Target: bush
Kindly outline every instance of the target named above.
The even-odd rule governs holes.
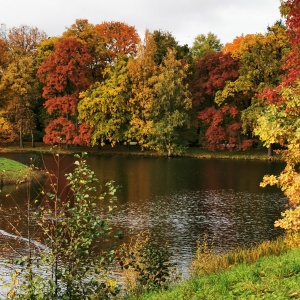
[[[117,260],[121,269],[125,281],[124,283],[124,287],[127,292],[133,294],[138,294],[143,291],[165,288],[178,277],[178,273],[176,270],[175,264],[170,261],[171,255],[166,245],[158,247],[151,243],[149,235],[144,232],[137,236],[135,241],[131,240],[129,245],[124,244],[119,250],[117,254]]]

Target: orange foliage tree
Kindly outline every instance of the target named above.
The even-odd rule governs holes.
[[[57,143],[71,144],[76,142],[77,138],[81,128],[77,128],[77,108],[79,93],[87,89],[91,83],[91,69],[88,67],[92,60],[92,58],[86,46],[72,38],[67,38],[61,40],[55,47],[55,51],[47,58],[43,62],[39,68],[37,75],[44,85],[43,90],[43,96],[46,100],[44,105],[49,115],[53,117],[49,122],[45,130],[44,142],[52,144]]]
[[[113,22],[104,22],[95,26],[95,27],[98,32],[100,36],[105,38],[105,45],[107,49],[107,62],[111,64],[118,54],[131,56],[137,53],[137,50],[140,39],[138,34],[134,26],[130,26],[122,22],[117,22],[111,21]]]

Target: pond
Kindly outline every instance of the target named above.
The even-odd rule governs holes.
[[[109,180],[114,180],[116,184],[122,186],[118,195],[117,214],[113,221],[113,226],[124,231],[126,241],[143,230],[147,230],[151,233],[153,241],[159,244],[167,242],[182,272],[186,274],[196,249],[197,240],[201,240],[205,235],[214,240],[216,251],[227,251],[238,246],[248,246],[261,241],[275,238],[282,232],[273,226],[275,220],[280,217],[280,212],[284,210],[286,199],[278,189],[274,187],[261,188],[259,184],[265,174],[279,174],[285,165],[279,162],[178,158],[130,156],[89,155],[88,163],[97,176],[102,186]],[[0,201],[4,207],[22,206],[26,193],[26,187],[21,188],[17,191],[11,191],[8,187],[0,193]],[[1,156],[13,159],[27,164],[32,156],[38,165],[44,164],[49,169],[56,169],[52,154],[40,156],[35,154],[1,154]],[[69,172],[74,160],[73,155],[67,155],[62,158],[60,169],[61,175]],[[0,231],[11,233],[3,218],[0,222]],[[12,193],[15,202],[5,196],[8,192]],[[11,237],[0,235],[0,243]],[[39,188],[34,185],[29,193],[34,193]],[[9,220],[17,220],[12,210]]]

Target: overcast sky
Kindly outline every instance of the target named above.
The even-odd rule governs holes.
[[[196,36],[200,34],[214,33],[223,43],[232,42],[235,37],[242,34],[257,33],[265,33],[268,25],[273,25],[280,17],[279,9],[280,1],[276,0],[0,0],[0,23],[5,23],[7,28],[16,27],[23,25],[35,26],[44,31],[49,36],[59,36],[78,19],[86,19],[93,24],[99,24],[105,21],[119,21],[135,27],[142,38],[146,29],[169,31],[181,45],[187,44],[191,47]]]

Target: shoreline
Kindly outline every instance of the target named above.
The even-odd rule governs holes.
[[[41,143],[36,143],[36,147],[27,146],[29,147],[20,148],[17,146],[12,146],[0,147],[0,158],[2,153],[43,153],[51,154],[55,153],[66,154],[78,154],[86,151],[88,154],[109,155],[141,156],[162,157],[168,157],[167,154],[160,154],[155,151],[146,149],[147,150],[142,151],[139,146],[133,146],[117,145],[113,147],[109,145],[106,145],[100,148],[96,147],[78,146],[77,147],[73,146],[67,149],[64,147],[59,148],[54,146],[48,145]],[[198,147],[189,147],[183,155],[179,156],[173,156],[172,158],[180,157],[181,158],[187,157],[188,158],[211,159],[228,159],[251,160],[278,161],[282,161],[280,154],[274,154],[273,156],[269,157],[266,149],[261,149],[255,148],[244,151],[229,150],[219,151],[211,151]]]

